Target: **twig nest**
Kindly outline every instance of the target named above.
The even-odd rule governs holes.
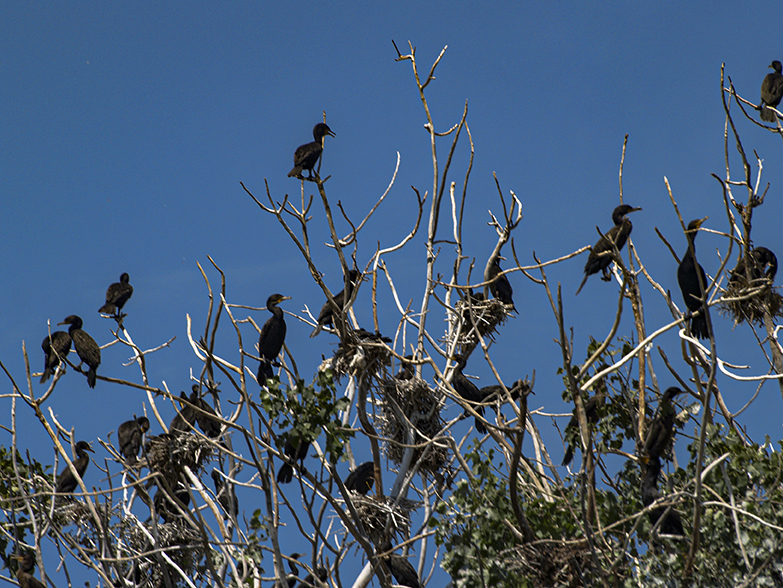
[[[374,544],[378,545],[389,537],[385,532],[387,520],[391,519],[390,533],[400,539],[410,537],[410,513],[420,507],[423,503],[402,498],[395,507],[394,502],[388,495],[381,498],[372,495],[364,496],[358,493],[350,491],[353,504],[368,536]]]
[[[368,371],[374,374],[391,365],[391,353],[385,343],[392,340],[377,333],[373,334],[363,329],[347,332],[346,338],[341,341],[331,361],[331,367],[335,378],[339,380],[343,375],[356,375],[360,372]]]
[[[404,446],[411,444],[405,434],[408,424],[401,421],[401,414],[414,426],[414,444],[422,444],[438,435],[443,429],[444,423],[440,416],[440,411],[443,405],[442,396],[428,386],[424,380],[416,378],[401,380],[394,378],[388,378],[380,381],[378,410],[376,414],[376,425],[383,436],[390,440],[384,444],[384,452],[391,461],[397,464],[401,464],[405,450]],[[439,474],[448,461],[448,449],[444,446],[431,443],[414,450],[413,463],[419,462],[419,470],[435,475]]]
[[[520,545],[512,549],[502,552],[501,556],[505,565],[509,572],[516,572],[521,576],[526,577],[532,586],[537,587],[570,586],[584,586],[584,579],[590,575],[594,565],[587,540],[562,542],[554,540],[547,540]]]
[[[765,278],[754,279],[749,283],[744,276],[733,274],[732,279],[728,282],[723,299],[719,306],[722,313],[730,317],[736,325],[743,323],[763,325],[763,317],[766,308],[773,319],[783,317],[783,297],[779,294],[778,289],[769,286],[770,281]]]
[[[456,339],[456,343],[463,348],[472,348],[478,343],[476,328],[482,337],[489,336],[491,339],[498,326],[502,325],[508,319],[512,307],[496,299],[484,300],[471,299],[470,306],[466,299],[459,299],[454,306],[456,312],[449,313],[450,332],[451,336],[447,335],[446,339]],[[473,321],[470,315],[471,309],[473,314]]]
[[[184,471],[185,465],[195,473],[199,472],[213,457],[214,447],[210,441],[195,434],[189,433],[182,433],[178,434],[163,434],[151,437],[145,445],[149,470],[162,474],[168,482],[170,486],[174,487],[180,479],[180,473]]]
[[[199,564],[205,556],[201,539],[199,533],[184,521],[178,520],[171,523],[157,523],[157,543],[153,546],[150,542],[147,534],[140,529],[136,520],[127,520],[127,539],[129,547],[135,552],[141,553],[150,551],[154,549],[165,550],[168,555],[189,577],[193,577],[198,571]],[[136,558],[135,563],[141,582],[138,586],[164,586],[163,574],[160,561],[155,554]],[[181,579],[177,571],[169,566],[168,572],[173,584],[178,585],[177,580]]]

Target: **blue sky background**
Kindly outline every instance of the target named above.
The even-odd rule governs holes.
[[[41,371],[40,343],[48,327],[72,313],[83,316],[86,329],[101,345],[111,340],[111,322],[97,316],[107,286],[126,270],[135,289],[125,323],[137,344],[148,349],[176,336],[172,346],[148,358],[152,384],[187,390],[189,369],[201,369],[186,340],[186,312],[193,318],[195,332],[202,333],[208,296],[195,262],[203,264],[216,288],[220,277],[209,265],[208,254],[226,271],[229,302],[261,307],[273,291],[294,297],[284,308],[298,313],[307,305],[316,313],[324,300],[296,249],[273,218],[261,212],[239,185],[240,180],[260,198],[267,179],[273,198],[299,197],[300,182],[286,177],[296,145],[308,142],[323,110],[337,138],[328,139],[322,170],[332,204],[340,200],[354,220],[360,220],[387,186],[399,151],[402,165],[394,188],[363,234],[357,259],[363,268],[376,246],[396,243],[409,229],[416,202],[410,187],[432,191],[431,160],[424,116],[408,62],[396,63],[392,38],[404,53],[412,41],[423,76],[444,45],[450,46],[426,95],[439,132],[456,124],[467,99],[476,154],[469,189],[470,219],[464,230],[466,251],[482,268],[496,240],[486,210],[501,211],[492,175],[522,200],[525,218],[514,236],[521,262],[554,258],[596,241],[595,224],[607,231],[618,196],[618,168],[624,134],[630,134],[624,173],[625,202],[645,208],[634,216],[633,240],[649,270],[681,307],[674,260],[653,230],[658,226],[681,256],[686,244],[662,180],[667,176],[686,221],[710,215],[706,228],[728,230],[719,184],[709,174],[724,175],[720,63],[743,96],[755,102],[770,60],[783,57],[776,36],[762,33],[776,4],[762,1],[749,10],[730,2],[594,3],[398,3],[383,6],[340,3],[219,3],[161,4],[3,2],[0,23],[0,182],[4,207],[2,218],[0,361],[24,384],[23,340],[34,371]],[[537,370],[535,407],[554,413],[571,411],[562,400],[555,322],[542,289],[517,273],[511,279],[519,312],[502,330],[491,353],[507,383]],[[48,404],[79,439],[96,440],[142,409],[144,394],[102,382],[92,391],[79,376],[69,372]],[[591,278],[578,298],[572,296],[582,277],[585,255],[549,269],[551,283],[562,283],[568,325],[573,327],[576,360],[583,359],[589,335],[604,337],[616,310],[617,285]],[[754,222],[754,241],[780,253],[781,142],[733,110],[749,156],[754,148],[765,161],[764,179],[772,187]],[[403,300],[422,300],[425,231],[402,252],[386,258]],[[750,374],[764,373],[764,360],[748,333],[714,312],[719,354],[730,363],[751,365]],[[288,343],[306,380],[337,340],[328,334],[309,340],[310,327],[288,317]],[[768,384],[741,419],[755,439],[780,438],[780,392]],[[51,444],[30,413],[18,410],[20,441],[41,462],[52,463]],[[105,350],[98,374],[140,381],[136,367],[122,367],[129,354],[118,346]],[[648,332],[670,320],[664,301],[643,283]],[[712,274],[726,240],[701,233],[698,243],[701,263]],[[333,290],[342,279],[336,256],[324,246],[316,246],[315,260]],[[730,409],[739,409],[756,389],[718,378]],[[328,241],[328,229],[316,201],[309,231],[313,245]],[[354,309],[363,327],[372,328],[369,289],[365,286]],[[537,421],[555,461],[561,458],[557,434],[546,418]],[[393,332],[399,317],[381,293],[381,331]],[[450,178],[462,184],[468,147],[463,142]],[[671,359],[681,355],[675,333],[658,340]],[[234,335],[225,323],[220,351],[235,358]],[[465,370],[492,384],[490,368],[476,361]],[[658,360],[655,366],[663,388],[674,383]],[[453,252],[444,244],[441,272],[449,272]],[[10,402],[4,399],[2,423],[10,424]],[[244,327],[246,346],[257,340],[253,329]],[[631,334],[629,306],[620,331]],[[437,333],[441,316],[431,315],[428,325]],[[450,228],[443,222],[441,237],[450,238]],[[252,313],[259,325],[269,313]]]

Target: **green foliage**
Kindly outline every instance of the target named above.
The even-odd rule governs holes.
[[[501,553],[517,543],[513,535],[504,524],[503,520],[515,521],[508,497],[507,480],[493,467],[494,449],[484,455],[478,440],[474,440],[473,449],[464,456],[471,466],[474,478],[459,481],[450,497],[438,506],[438,522],[431,525],[436,527],[436,542],[446,548],[442,566],[452,577],[457,587],[480,586],[527,586],[526,580],[518,574],[508,570]]]
[[[354,436],[353,431],[343,428],[338,414],[348,408],[349,401],[345,396],[336,400],[336,389],[331,369],[317,372],[314,385],[305,385],[303,380],[297,381],[295,387],[282,388],[277,377],[267,381],[270,385],[269,392],[262,391],[261,406],[269,413],[271,421],[275,421],[281,431],[287,431],[292,444],[297,445],[300,440],[309,443],[317,440],[323,430],[326,434],[325,452],[331,462],[336,463],[343,454],[346,441]],[[284,437],[277,440],[281,446],[286,442]]]
[[[17,564],[10,559],[9,545],[13,546],[13,541],[9,541],[9,535],[14,537],[17,543],[25,542],[30,521],[21,501],[21,495],[31,492],[29,488],[20,488],[14,465],[14,457],[19,476],[23,482],[47,477],[46,471],[49,467],[45,467],[33,459],[29,464],[18,451],[14,456],[12,450],[0,445],[0,500],[7,501],[13,500],[13,520],[3,523],[4,531],[0,535],[0,557],[6,567],[16,569]]]

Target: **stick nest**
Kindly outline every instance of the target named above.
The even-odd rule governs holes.
[[[769,281],[764,278],[753,280],[749,283],[745,277],[735,275],[727,285],[723,299],[719,306],[721,313],[730,317],[736,326],[744,321],[751,325],[756,324],[762,327],[764,314],[767,310],[772,319],[783,317],[783,297],[778,293],[778,289],[766,286]],[[758,292],[748,297],[754,291]],[[725,300],[727,299],[741,299],[739,300]]]
[[[546,588],[558,586],[580,587],[585,585],[585,579],[590,577],[593,566],[593,561],[587,540],[573,542],[543,541],[520,545],[501,554],[508,570],[513,571],[527,578],[531,586],[538,588]]]
[[[165,551],[172,561],[180,567],[189,577],[193,577],[198,571],[198,564],[204,558],[203,546],[198,531],[182,520],[178,520],[171,523],[161,523],[157,525],[158,540],[153,548]],[[159,556],[153,555],[141,555],[135,561],[142,581],[139,586],[147,587],[164,586],[163,573]],[[144,553],[153,549],[147,534],[140,529],[136,520],[129,520],[127,538],[129,547],[137,553]],[[169,567],[168,572],[174,586],[181,585],[181,576],[174,568]],[[147,532],[152,533],[150,528]]]
[[[389,538],[389,532],[385,531],[387,521],[391,519],[390,533],[400,539],[408,538],[410,534],[410,513],[420,507],[423,503],[402,498],[395,507],[394,500],[387,496],[380,498],[373,495],[367,496],[351,491],[351,499],[367,534],[374,544],[379,545]]]
[[[356,331],[352,331],[347,335],[346,340],[342,340],[331,361],[331,367],[335,378],[339,381],[342,376],[349,375],[356,375],[360,372],[379,373],[391,364],[391,352],[378,335],[373,335],[366,332],[368,336],[363,337]]]
[[[180,475],[184,470],[185,466],[189,467],[194,473],[201,471],[206,463],[212,459],[215,451],[212,442],[196,434],[186,433],[179,434],[163,434],[149,438],[145,446],[148,466],[150,470],[162,474],[170,486],[174,487],[180,479]]]
[[[422,444],[438,435],[443,429],[444,423],[440,416],[442,405],[442,396],[428,386],[424,380],[416,378],[401,380],[394,378],[380,380],[378,409],[376,416],[376,423],[381,434],[388,439],[384,446],[384,452],[391,461],[397,464],[402,463],[405,447],[409,442],[406,437],[407,423],[400,422],[398,415],[402,413],[413,426],[417,433],[414,437],[414,444]],[[419,462],[418,469],[437,476],[445,466],[449,457],[448,450],[445,446],[430,443],[414,450],[413,463]]]
[[[494,340],[492,336],[499,326],[506,322],[509,316],[511,307],[496,299],[484,300],[472,300],[470,306],[464,298],[455,303],[455,312],[449,312],[450,337],[447,333],[447,340],[456,338],[456,343],[463,348],[473,348],[479,342],[476,333],[476,327],[481,337],[488,336]],[[473,313],[475,328],[470,316],[471,308]]]

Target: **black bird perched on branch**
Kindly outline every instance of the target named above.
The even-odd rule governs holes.
[[[702,305],[702,296],[706,294],[708,284],[705,272],[701,265],[695,262],[695,240],[698,230],[708,217],[691,221],[688,226],[686,233],[688,248],[681,261],[677,271],[678,281],[686,307],[692,312],[700,311],[699,316],[691,318],[691,334],[698,339],[705,339],[709,338],[706,315],[708,311],[706,304]]]
[[[578,419],[575,407],[573,414],[566,427],[564,434],[567,445],[566,451],[561,465],[566,466],[571,463],[574,453],[574,448],[577,443],[580,436]],[[598,411],[605,403],[605,386],[601,382],[595,394],[584,403],[584,408],[588,424],[593,426],[598,420]]]
[[[358,466],[351,471],[345,481],[345,485],[346,489],[355,491],[365,496],[372,489],[375,480],[374,475],[374,462],[368,461]]]
[[[68,332],[73,342],[73,345],[81,361],[89,366],[89,370],[87,374],[88,385],[93,389],[96,384],[96,371],[101,362],[101,355],[100,348],[91,336],[82,330],[83,322],[79,316],[75,315],[70,315],[63,320],[59,325],[70,324]]]
[[[480,404],[483,399],[482,394],[474,383],[464,376],[463,371],[468,359],[462,354],[457,354],[452,358],[456,363],[453,372],[451,384],[454,389],[462,398],[471,403],[477,404],[474,407],[477,413],[483,417],[484,413],[484,409]],[[478,416],[474,419],[476,431],[482,435],[487,433],[486,427]],[[469,411],[465,411],[466,416]]]
[[[331,299],[338,308],[343,311],[346,303],[351,299],[357,281],[361,275],[358,270],[353,269],[348,272],[347,284],[345,288],[336,294]],[[316,329],[309,335],[312,338],[318,335],[326,325],[334,327],[334,319],[332,303],[328,300],[326,301],[319,312]]]
[[[122,423],[118,429],[118,441],[120,454],[126,458],[126,463],[131,466],[137,462],[137,458],[142,442],[143,434],[149,430],[150,426],[149,420],[143,416]]]
[[[658,457],[651,457],[648,460],[644,479],[642,483],[642,501],[644,506],[648,506],[657,500],[662,497],[657,487],[659,475],[661,470],[661,464]],[[681,517],[673,507],[659,525],[659,533],[666,535],[684,535]],[[650,523],[654,526],[664,514],[668,507],[664,506],[653,508],[648,514]]]
[[[196,421],[196,412],[187,402],[194,406],[200,406],[200,399],[198,395],[198,386],[193,390],[189,398],[182,390],[180,394],[181,406],[180,410],[170,423],[169,430],[173,434],[190,432]]]
[[[622,250],[633,229],[633,225],[626,215],[643,209],[623,204],[613,209],[612,218],[614,226],[601,237],[592,248],[584,268],[584,277],[576,293],[578,295],[589,276],[602,271],[602,281],[612,280],[607,269],[612,261],[611,253],[613,249],[613,242],[618,251]]]
[[[492,402],[505,399],[502,387],[498,384],[482,387],[479,391],[482,398],[482,403]],[[515,401],[519,399],[521,393],[527,388],[526,394],[532,393],[532,391],[525,380],[517,380],[508,389],[511,399]]]
[[[758,280],[764,278],[774,281],[778,267],[778,262],[774,253],[770,250],[764,247],[756,247],[750,253],[750,257],[752,264],[749,274],[751,281]],[[747,280],[745,268],[745,259],[743,255],[740,259],[736,267],[731,273],[730,282],[735,283],[745,282]]]
[[[45,337],[41,346],[45,354],[45,368],[41,377],[40,382],[42,384],[46,382],[60,364],[62,359],[66,357],[70,350],[72,341],[71,336],[66,331],[55,331]]]
[[[199,384],[192,384],[191,403],[194,393],[197,400],[195,404],[201,411],[195,411],[197,423],[204,435],[213,439],[219,437],[222,429],[218,416],[213,407],[208,404],[205,399],[199,396]]]
[[[399,380],[412,380],[415,376],[415,365],[405,360],[413,360],[413,355],[406,355],[401,362],[401,367],[399,371],[395,377]]]
[[[238,506],[238,502],[235,490],[234,485],[226,481],[220,471],[213,469],[211,475],[215,488],[215,493],[218,501],[227,514],[237,516],[239,511]]]
[[[302,170],[308,170],[309,174],[309,178],[313,178],[313,170],[323,151],[323,140],[326,135],[334,137],[336,136],[325,123],[318,123],[313,129],[313,133],[314,141],[300,146],[296,149],[294,156],[294,166],[288,174],[288,177],[296,177],[302,179]]]
[[[120,312],[126,302],[129,300],[133,293],[133,288],[129,282],[129,273],[122,273],[119,278],[119,282],[112,283],[108,288],[106,294],[106,303],[99,309],[99,313],[115,315],[120,317]]]
[[[502,270],[500,266],[500,258],[498,255],[488,270],[485,280],[490,282],[489,289],[493,297],[507,305],[511,305],[512,309],[515,313],[519,314],[514,305],[513,298],[513,290],[506,274],[501,274]]]
[[[278,483],[282,484],[286,484],[291,482],[293,478],[293,462],[299,461],[303,468],[303,461],[307,455],[310,446],[310,442],[306,442],[301,439],[294,438],[290,432],[286,434],[286,440],[284,448],[284,453],[288,461],[282,465],[278,470],[277,479]]]
[[[11,558],[20,562],[16,575],[18,581],[21,588],[46,588],[45,584],[44,584],[32,575],[34,569],[36,564],[34,553],[28,551],[21,555],[12,555]]]
[[[656,414],[647,436],[642,453],[652,458],[660,458],[666,453],[671,443],[674,433],[674,423],[676,411],[672,404],[672,400],[675,396],[685,392],[677,387],[669,387],[664,392]]]
[[[154,507],[157,515],[161,517],[166,523],[171,523],[183,517],[178,507],[166,494],[159,486],[154,498]],[[190,495],[187,488],[179,487],[173,494],[174,498],[183,504],[186,511],[190,503]]]
[[[314,578],[312,574],[308,574],[303,581],[298,584],[296,588],[311,588],[316,586]],[[328,574],[327,570],[323,567],[320,566],[315,570],[319,580],[322,582],[326,581]]]
[[[405,556],[392,553],[383,558],[383,559],[392,575],[396,580],[400,586],[405,586],[409,588],[420,588],[420,584],[418,576],[415,569]],[[378,552],[386,552],[392,550],[392,545],[390,541],[386,541],[378,547]]]
[[[782,66],[780,61],[774,60],[768,67],[775,71],[766,75],[762,83],[761,88],[760,118],[764,121],[769,122],[775,122],[776,116],[774,112],[766,107],[769,106],[777,108],[783,96],[783,81]]]
[[[79,441],[75,447],[77,459],[73,460],[73,465],[80,477],[83,478],[85,472],[89,464],[89,457],[86,452],[93,452],[89,443],[84,441]],[[69,466],[66,466],[58,476],[56,488],[56,492],[65,494],[72,493],[78,485],[78,483]]]
[[[277,306],[281,302],[292,298],[278,294],[272,294],[267,300],[266,307],[272,315],[264,324],[260,333],[258,347],[261,360],[258,371],[257,380],[260,385],[266,385],[266,380],[274,377],[272,366],[277,363],[277,359],[283,346],[287,329],[283,311]]]

